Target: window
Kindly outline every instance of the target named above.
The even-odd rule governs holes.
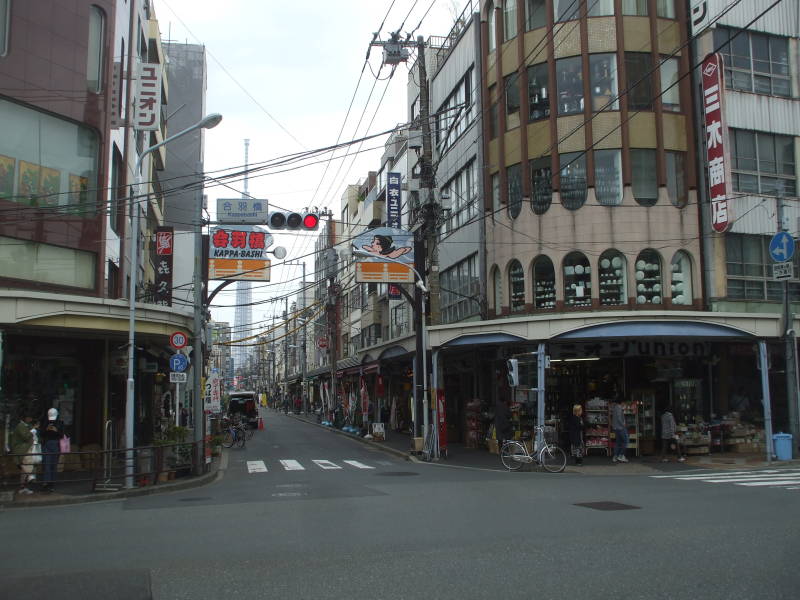
[[[556,74],[558,82],[558,114],[562,115],[582,113],[584,109],[582,71],[581,56],[573,57],[562,59],[556,61]]]
[[[592,111],[609,110],[619,110],[618,96],[618,83],[616,64],[616,58],[614,54],[591,54],[590,58],[590,84],[592,95]]]
[[[665,154],[667,192],[671,203],[678,208],[682,208],[686,206],[688,202],[686,183],[685,162],[685,153],[681,152],[667,151]]]
[[[548,70],[547,63],[542,63],[528,67],[528,85],[529,107],[529,121],[534,121],[550,117],[550,106],[548,84]]]
[[[591,305],[591,270],[588,259],[581,252],[572,252],[565,257],[563,265],[564,275],[564,292],[565,306],[582,307]]]
[[[576,210],[585,204],[587,187],[586,168],[586,158],[584,153],[577,152],[575,153],[567,153],[559,155],[560,167],[560,192],[561,202],[564,207],[570,210]]]
[[[506,175],[507,179],[508,207],[508,214],[511,219],[516,219],[519,215],[521,211],[522,199],[522,190],[521,167],[520,163],[508,167]]]
[[[555,18],[555,22],[561,22],[580,19],[580,6],[581,2],[578,0],[553,0],[553,6]]]
[[[546,0],[526,0],[526,30],[530,30],[547,26]]]
[[[513,73],[505,78],[504,84],[505,94],[506,116],[506,129],[509,130],[519,126],[520,122],[519,116],[520,104],[520,98],[518,80],[518,73]]]
[[[493,293],[493,300],[495,312],[496,315],[502,315],[502,283],[500,271],[496,266],[493,269],[492,281]]]
[[[785,97],[791,97],[791,89],[789,65],[789,50],[788,39],[764,34],[737,30],[725,27],[715,27],[714,32],[714,46],[720,48],[719,52],[723,55],[725,67],[725,83],[727,88],[731,89]]]
[[[5,56],[8,51],[8,40],[10,25],[10,8],[11,0],[0,0],[0,56]]]
[[[498,102],[494,102],[490,104],[489,113],[489,122],[488,126],[490,139],[494,139],[497,138],[499,131],[499,119]]]
[[[601,254],[599,262],[599,302],[601,306],[618,306],[627,303],[626,282],[626,261],[624,255],[620,252],[611,248]]]
[[[663,18],[675,19],[675,0],[656,0],[657,8],[657,16]]]
[[[677,305],[691,305],[693,301],[692,284],[692,274],[691,259],[688,253],[684,251],[678,251],[674,256],[671,263],[671,282],[672,304]]]
[[[623,15],[643,16],[647,16],[648,14],[647,6],[648,0],[622,0],[622,11]]]
[[[535,261],[533,265],[533,275],[534,307],[537,309],[550,309],[555,307],[556,296],[555,289],[555,273],[552,261],[546,256],[540,256]]]
[[[657,170],[656,163],[656,150],[652,149],[631,149],[630,153],[632,180],[632,189],[635,200],[639,205],[648,207],[656,204],[658,197],[658,189],[656,175]]]
[[[629,110],[651,110],[653,106],[654,89],[651,72],[652,68],[652,58],[650,54],[642,53],[633,53],[625,52],[625,58],[628,88],[627,99]]]
[[[114,145],[112,154],[111,177],[111,183],[109,191],[109,223],[112,230],[119,235],[121,232],[121,218],[126,196],[125,189],[121,184],[121,179],[124,168],[122,157],[118,148]]]
[[[492,209],[494,213],[498,213],[500,211],[501,207],[500,180],[499,173],[491,174],[491,179]]]
[[[87,89],[92,92],[98,93],[102,90],[103,80],[102,81],[104,57],[103,55],[104,47],[104,25],[105,17],[101,9],[93,5],[89,7],[89,31],[87,61]]]
[[[467,129],[475,119],[476,113],[472,90],[472,69],[470,68],[466,73],[464,77],[455,87],[445,102],[439,107],[435,120],[435,136],[437,148],[440,153],[451,146]]]
[[[614,15],[614,0],[594,0],[587,2],[588,8],[588,16],[591,17]]]
[[[440,278],[440,303],[442,323],[452,323],[460,321],[470,316],[480,314],[478,263],[477,253],[442,271]]]
[[[0,237],[0,277],[5,277],[58,285],[90,289],[95,287],[95,265],[96,257],[94,253],[37,242],[5,237]]]
[[[733,187],[734,191],[783,197],[796,197],[796,178],[794,148],[794,141],[792,137],[737,129],[730,129]]]
[[[544,214],[549,208],[552,201],[551,158],[549,156],[531,160],[529,167],[531,178],[531,182],[532,196],[531,203],[534,213],[538,215]]]
[[[504,41],[508,41],[517,36],[517,4],[516,0],[505,0],[503,6],[504,30]]]
[[[660,255],[655,250],[647,249],[640,253],[635,264],[636,270],[635,276],[636,280],[637,304],[641,305],[648,304],[662,304],[661,261]]]
[[[495,8],[493,3],[489,3],[487,9],[488,46],[488,51],[493,52],[496,48],[496,21]]]
[[[478,213],[477,198],[477,185],[474,168],[474,161],[472,161],[451,179],[446,185],[442,186],[442,193],[449,193],[451,209],[450,213],[444,224],[444,232],[451,231],[461,227],[476,217]]]
[[[727,233],[725,237],[726,251],[727,297],[734,300],[758,300],[781,301],[783,297],[783,285],[781,281],[777,281],[772,278],[772,266],[773,262],[768,250],[771,236],[767,236]],[[797,298],[798,284],[790,282],[790,294],[793,299]],[[795,272],[800,264],[797,252],[793,260]]]
[[[664,111],[680,112],[680,91],[678,83],[678,59],[674,58],[669,58],[661,62],[660,68],[661,90],[662,92],[661,97],[662,107]]]
[[[594,151],[595,167],[595,194],[599,204],[607,206],[615,206],[621,204],[623,191],[622,178],[621,151],[617,149],[599,150]],[[653,173],[649,174],[652,178]]]
[[[511,261],[508,268],[509,274],[509,286],[510,308],[511,312],[519,312],[525,309],[525,290],[524,271],[519,261],[515,259]]]

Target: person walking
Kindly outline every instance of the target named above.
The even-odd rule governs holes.
[[[624,411],[622,403],[619,398],[615,398],[612,405],[611,416],[611,426],[615,435],[614,454],[612,460],[614,462],[629,462],[625,454],[628,443],[628,434]]]
[[[583,432],[584,434],[584,423],[582,415],[583,410],[581,404],[574,404],[572,415],[568,418],[567,426],[571,449],[571,454],[575,460],[575,464],[579,466],[583,464],[583,458],[585,450]]]
[[[671,446],[675,449],[678,462],[685,462],[682,446],[677,431],[677,426],[673,415],[668,407],[662,415],[661,422],[661,462],[669,462],[667,455]]]
[[[17,455],[28,455],[34,443],[36,432],[32,425],[32,416],[25,414],[10,435],[12,452]],[[32,494],[33,492],[28,485],[33,478],[33,471],[34,465],[32,456],[17,456],[16,461],[17,465],[21,472],[19,494]]]
[[[43,484],[43,490],[51,493],[55,482],[60,452],[60,440],[63,435],[63,425],[58,419],[58,410],[54,408],[50,408],[47,414],[47,423],[43,428],[41,435],[42,441],[43,463],[44,467]]]

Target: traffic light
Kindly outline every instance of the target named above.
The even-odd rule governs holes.
[[[515,387],[519,386],[519,363],[518,359],[513,359],[507,359],[508,381],[510,387]]]
[[[270,229],[278,229],[313,231],[318,229],[320,219],[318,213],[312,212],[274,211],[269,214],[267,225]]]

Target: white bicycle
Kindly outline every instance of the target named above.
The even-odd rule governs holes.
[[[508,470],[515,471],[521,468],[523,464],[535,463],[542,466],[547,471],[553,473],[562,472],[565,468],[567,460],[566,453],[559,447],[553,443],[545,441],[546,428],[537,425],[535,429],[535,439],[541,439],[540,447],[534,449],[534,453],[529,453],[525,444],[512,440],[505,440],[500,451],[501,461]]]

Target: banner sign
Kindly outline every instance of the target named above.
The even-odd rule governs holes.
[[[155,252],[156,256],[155,273],[155,280],[154,303],[159,305],[172,306],[173,270],[174,234],[173,227],[161,226],[156,229],[155,238]]]
[[[399,229],[386,227],[372,229],[358,236],[353,243],[354,248],[367,252],[370,256],[355,255],[357,259],[356,270],[356,283],[414,283],[415,277],[412,268],[414,264],[414,248],[413,233]],[[391,261],[382,258],[392,259]]]
[[[711,21],[709,12],[708,0],[691,0],[690,19],[690,27],[691,35],[695,37],[708,27]]]
[[[268,201],[260,199],[217,199],[217,221],[223,223],[242,223],[263,224],[267,222],[268,216]]]
[[[398,300],[402,299],[402,296],[399,285],[391,284],[388,287],[388,300]]]
[[[389,172],[387,175],[387,198],[386,202],[387,210],[387,227],[396,229],[400,229],[401,225],[401,173]]]
[[[154,131],[160,129],[161,101],[161,92],[162,66],[158,63],[143,63],[140,67],[139,77],[137,81],[135,102],[134,121],[134,128],[141,131]]]
[[[706,153],[707,159],[709,194],[711,205],[711,221],[713,230],[721,234],[727,230],[732,221],[729,201],[730,193],[730,161],[726,158],[725,147],[727,139],[727,132],[723,117],[723,67],[721,54],[710,54],[704,59],[701,70],[702,78],[703,102],[705,117]]]
[[[219,413],[221,410],[221,379],[218,374],[212,373],[206,381],[205,385],[204,406],[204,410],[214,413]]]
[[[248,226],[232,228],[216,228],[211,233],[209,253],[209,279],[226,279],[237,280],[270,281],[270,263],[267,250],[273,241],[272,235],[258,227]]]

